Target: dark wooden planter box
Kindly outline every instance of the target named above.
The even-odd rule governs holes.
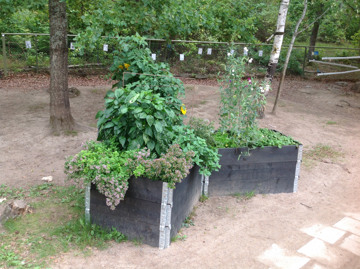
[[[129,188],[126,193],[125,198],[114,210],[110,210],[105,201],[105,196],[99,193],[93,185],[90,192],[90,203],[89,201],[91,222],[107,228],[115,228],[126,236],[130,240],[138,240],[143,243],[158,247],[162,249],[166,248],[170,245],[170,241],[179,231],[185,219],[191,212],[194,206],[199,200],[202,190],[202,186],[201,177],[198,172],[198,168],[194,167],[186,178],[181,183],[177,183],[175,189],[168,188],[167,183],[159,181],[155,181],[145,178],[131,178],[129,181]]]
[[[265,194],[272,193],[285,193],[296,192],[302,156],[302,145],[297,146],[283,146],[282,148],[272,147],[257,148],[250,151],[249,157],[242,154],[248,152],[248,148],[235,148],[219,149],[219,152],[222,156],[220,160],[221,168],[218,172],[213,172],[211,176],[205,180],[204,187],[204,194],[211,196],[219,196],[228,195],[236,193],[244,194],[250,192]]]

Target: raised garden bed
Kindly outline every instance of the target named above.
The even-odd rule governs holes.
[[[130,240],[138,240],[143,243],[163,249],[170,245],[171,238],[175,237],[182,225],[185,219],[191,212],[194,206],[199,200],[202,190],[201,176],[198,172],[198,167],[194,167],[186,178],[180,183],[176,183],[176,188],[172,189],[168,188],[168,184],[160,181],[155,181],[145,178],[131,178],[129,181],[129,188],[126,193],[125,198],[114,210],[110,210],[105,201],[105,196],[99,193],[94,186],[89,188],[90,196],[89,209],[91,222],[107,228],[115,228],[126,236]]]
[[[246,155],[248,148],[227,148],[219,149],[219,152],[222,156],[220,160],[221,169],[217,172],[213,172],[209,178],[205,179],[204,186],[204,194],[210,196],[220,196],[238,193],[243,194],[251,192],[264,194],[275,193],[289,193],[297,191],[298,181],[302,156],[302,145],[284,146],[280,148],[276,147],[266,147],[253,149],[249,151],[250,155]]]

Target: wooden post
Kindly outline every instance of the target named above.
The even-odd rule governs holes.
[[[37,35],[35,35],[35,45],[36,59],[36,73],[38,73],[38,44]]]
[[[5,35],[6,34],[2,34],[2,47],[3,59],[4,75],[5,76],[7,76],[8,72],[7,67],[6,50]]]
[[[303,62],[303,77],[305,73],[305,69],[307,54],[307,47],[305,47],[304,57]]]

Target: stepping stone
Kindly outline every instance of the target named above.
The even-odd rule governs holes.
[[[346,232],[332,227],[324,226],[320,224],[318,224],[312,226],[308,228],[302,229],[302,231],[311,236],[315,237],[324,241],[330,244],[333,244],[339,240]]]
[[[306,257],[294,255],[287,255],[285,250],[281,248],[276,244],[273,244],[272,246],[261,255],[258,258],[261,262],[267,265],[272,267],[275,266],[276,268],[283,269],[298,269],[302,268],[305,264],[309,262],[310,259]]]
[[[343,248],[349,251],[358,256],[360,256],[360,237],[355,235],[350,235],[349,237],[345,238],[344,242],[340,245]]]
[[[334,227],[335,227],[342,230],[350,232],[359,236],[360,236],[360,221],[348,217],[344,217],[344,218],[334,225]]]

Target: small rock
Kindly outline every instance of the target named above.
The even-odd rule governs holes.
[[[76,88],[75,87],[71,87],[68,89],[69,97],[72,98],[76,97],[80,95],[80,91]]]
[[[358,93],[360,93],[360,81],[358,82],[357,82],[351,86],[350,90],[353,92]]]
[[[0,222],[3,222],[9,219],[12,219],[32,212],[32,211],[29,205],[23,200],[15,200],[6,206],[3,212],[0,216]]]
[[[347,82],[342,81],[339,81],[335,82],[335,84],[342,87],[346,87],[348,84]]]
[[[51,176],[48,176],[44,177],[40,180],[44,181],[49,182],[53,181],[53,177]]]

